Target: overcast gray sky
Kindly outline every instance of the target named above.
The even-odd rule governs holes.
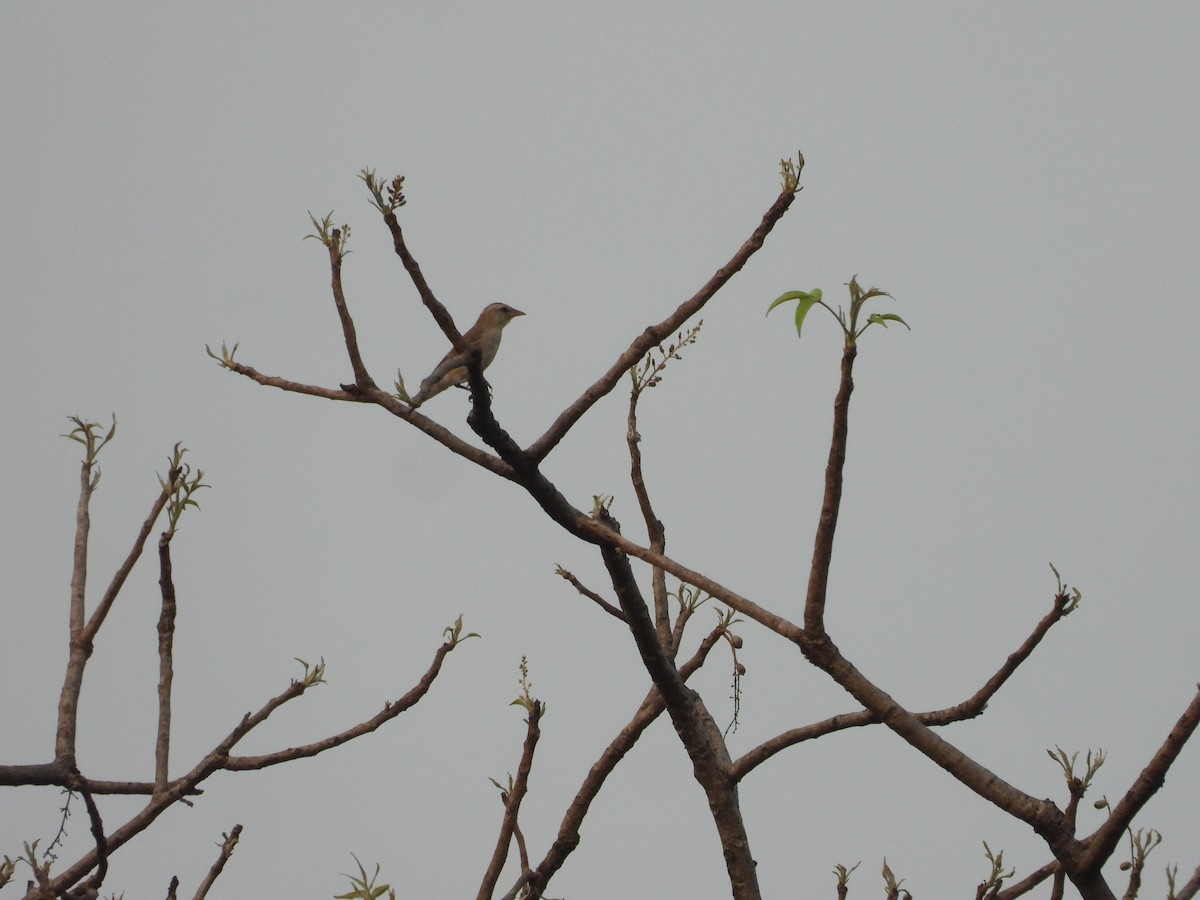
[[[181,772],[299,671],[293,657],[327,660],[329,684],[279,713],[242,748],[260,752],[314,739],[367,716],[412,686],[456,615],[485,637],[456,649],[427,700],[381,732],[313,761],[212,780],[194,808],[179,807],[114,859],[106,887],[132,898],[162,897],[173,873],[189,896],[234,822],[246,831],[216,895],[326,897],[345,891],[354,851],[408,897],[465,896],[475,892],[501,818],[494,778],[515,769],[524,732],[515,683],[522,654],[548,711],[522,824],[535,859],[545,852],[584,773],[642,698],[648,682],[626,631],[552,574],[559,563],[602,590],[596,555],[567,538],[523,495],[375,409],[282,394],[221,371],[203,345],[240,342],[239,359],[267,372],[331,387],[351,375],[307,211],[354,225],[344,279],[368,366],[384,385],[398,366],[414,386],[447,348],[407,280],[355,174],[364,165],[407,176],[406,234],[433,287],[464,327],[494,299],[523,308],[489,374],[500,419],[519,441],[529,442],[645,328],[694,292],[740,244],[778,193],[778,159],[804,150],[804,190],[758,256],[705,310],[702,336],[642,406],[647,475],[675,557],[783,615],[799,617],[825,459],[840,340],[833,320],[814,314],[798,342],[786,314],[762,315],[781,291],[817,287],[841,301],[850,275],[890,291],[913,331],[871,329],[860,346],[845,499],[827,613],[834,640],[861,669],[913,709],[940,707],[971,695],[1051,606],[1051,560],[1085,599],[979,719],[943,733],[1022,790],[1066,802],[1047,748],[1107,751],[1096,794],[1120,797],[1196,690],[1199,308],[1193,289],[1200,205],[1197,47],[1200,15],[1193,4],[337,4],[323,3],[58,5],[9,1],[0,15],[4,300],[0,688],[2,762],[48,761],[62,672],[79,449],[61,438],[69,414],[121,422],[93,508],[92,602],[128,549],[177,440],[213,484],[175,542],[179,600],[173,772]],[[851,896],[878,896],[883,856],[917,897],[967,896],[984,874],[983,839],[1022,875],[1048,861],[1042,843],[883,730],[846,733],[781,754],[745,782],[741,794],[765,896],[832,896],[832,866],[862,861]],[[671,727],[660,721],[611,778],[552,894],[571,897],[726,897],[729,892],[708,809]],[[80,766],[93,778],[148,778],[152,770],[157,572],[141,567],[99,637],[82,700]],[[738,754],[781,730],[855,707],[771,633],[746,623]],[[544,467],[577,506],[605,493],[633,536],[638,518],[626,474],[623,387],[593,410]],[[1164,896],[1163,863],[1200,864],[1200,752],[1190,746],[1138,824],[1162,830],[1145,896]],[[0,854],[56,832],[60,799],[52,790],[0,792]],[[715,657],[696,682],[721,722],[731,717],[729,659]],[[426,411],[466,436],[467,396],[451,390]],[[138,803],[104,799],[105,823],[115,827]],[[80,813],[63,858],[89,846]]]

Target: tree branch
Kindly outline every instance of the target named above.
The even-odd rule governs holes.
[[[784,618],[762,607],[712,579],[662,554],[636,544],[596,519],[584,517],[575,525],[590,536],[586,538],[594,543],[604,543],[623,553],[640,559],[652,566],[658,567],[719,600],[737,612],[755,621],[794,643],[798,643],[803,635],[802,629]]]
[[[386,703],[384,709],[374,716],[340,733],[319,741],[262,755],[250,756],[228,756],[220,767],[230,771],[244,771],[260,769],[297,759],[311,757],[373,731],[413,706],[423,698],[440,672],[445,657],[457,645],[449,641],[439,647],[430,666],[413,687],[394,702]]]
[[[88,620],[82,639],[88,643],[93,642],[116,598],[144,549],[147,539],[169,498],[169,491],[163,488],[154,502],[127,557],[114,575],[100,602]]]
[[[834,423],[826,471],[824,495],[816,535],[804,611],[804,627],[813,637],[824,634],[824,611],[833,544],[842,493],[842,484],[847,442],[849,402],[853,387],[853,366],[856,355],[856,346],[852,343],[844,348],[841,366],[841,380],[834,404]]]
[[[990,701],[1021,664],[1029,657],[1050,629],[1073,609],[1068,603],[1069,598],[1063,593],[1054,597],[1052,610],[1038,622],[1032,632],[1017,650],[1010,654],[1002,665],[974,695],[958,704],[938,710],[913,714],[925,726],[938,727],[980,716]],[[776,754],[790,746],[834,732],[878,723],[879,719],[866,709],[833,716],[819,722],[788,730],[760,744],[734,762],[733,769],[735,777],[739,780]]]
[[[376,386],[367,371],[357,343],[356,330],[345,299],[342,283],[341,270],[344,256],[342,234],[337,228],[332,233],[332,240],[326,242],[330,260],[331,280],[331,289],[342,329],[347,351],[355,378],[355,384],[360,390]]]
[[[1163,785],[1168,771],[1200,723],[1200,691],[1198,691],[1154,756],[1112,811],[1109,817],[1086,841],[1086,849],[1079,860],[1079,869],[1084,872],[1097,872],[1109,858],[1134,817]]]
[[[356,390],[332,389],[302,383],[264,374],[251,367],[232,360],[222,360],[221,364],[230,371],[240,374],[261,385],[274,387],[284,391],[344,402],[372,403],[382,407],[393,415],[406,421],[454,453],[506,479],[513,480],[514,475],[510,467],[500,459],[468,443],[433,420],[397,400],[397,398],[373,386],[362,391]]]
[[[1019,882],[1000,892],[996,895],[995,900],[1013,900],[1027,893],[1047,878],[1059,871],[1061,865],[1055,860],[1044,865],[1027,876]]]
[[[539,722],[544,709],[540,702],[533,701],[528,705],[527,731],[517,775],[504,799],[505,810],[496,846],[477,895],[478,900],[491,900],[504,865],[517,823],[520,806],[526,792],[534,754],[540,734]],[[527,859],[523,859],[522,874],[528,871]]]
[[[609,775],[633,747],[651,723],[657,719],[665,709],[665,703],[657,687],[652,686],[633,717],[610,743],[590,769],[563,818],[556,839],[544,858],[527,878],[523,875],[505,896],[505,900],[512,900],[527,882],[530,886],[531,896],[539,898],[551,879],[562,867],[580,842],[580,829],[593,801],[600,791]],[[703,639],[695,653],[678,671],[685,681],[702,666],[709,652],[725,632],[725,628],[719,625]]]
[[[570,572],[559,565],[556,569],[557,574],[572,585],[580,594],[593,602],[610,615],[623,622],[627,622],[626,616],[621,609],[584,585]]]
[[[640,446],[641,437],[637,428],[637,406],[643,387],[637,381],[635,369],[631,369],[635,374],[629,402],[626,439],[631,465],[630,477],[647,532],[650,549],[665,554],[665,527],[654,511],[644,479]],[[672,648],[671,627],[664,571],[659,568],[652,568],[652,586],[655,614],[655,624],[660,642],[669,654]]]
[[[1200,866],[1198,866],[1189,880],[1175,895],[1175,900],[1193,900],[1200,892]]]
[[[767,236],[795,199],[795,191],[786,190],[780,194],[751,235],[725,265],[718,269],[704,286],[663,321],[644,330],[617,359],[610,368],[575,401],[561,413],[542,436],[528,447],[528,456],[533,463],[540,463],[565,436],[578,420],[600,399],[609,393],[624,374],[653,347],[660,343],[696,313],[740,270],[763,244]]]
[[[165,791],[168,781],[170,736],[171,726],[171,692],[173,680],[173,641],[176,612],[176,600],[170,552],[171,532],[164,532],[159,541],[161,609],[158,627],[159,672],[158,693],[158,717],[155,747],[155,788],[157,792]],[[174,471],[171,476],[172,483],[177,476]]]
[[[108,853],[114,851],[147,828],[162,812],[187,795],[201,782],[214,772],[222,768],[231,748],[247,734],[264,721],[281,705],[303,694],[310,685],[303,681],[293,681],[285,690],[271,699],[256,713],[247,713],[235,728],[186,775],[170,783],[165,791],[155,792],[145,807],[107,837]],[[54,891],[61,891],[74,884],[98,864],[97,852],[92,850],[52,880]]]
[[[670,648],[661,644],[626,556],[605,543],[600,549],[615,591],[645,666],[664,700],[673,724],[693,764],[694,776],[705,792],[720,840],[734,900],[748,900],[761,897],[757,880],[756,869],[739,803],[737,785],[730,775],[731,763],[723,738],[697,693],[689,689],[668,655]],[[617,524],[601,509],[599,518],[615,531]]]
[[[59,705],[55,745],[55,760],[71,768],[75,768],[75,749],[79,698],[85,666],[92,651],[92,643],[85,639],[85,593],[86,587],[88,543],[90,532],[90,500],[98,480],[92,476],[94,460],[91,454],[81,463],[79,500],[77,506],[69,612],[69,655]]]
[[[242,824],[236,824],[228,835],[221,835],[224,839],[218,856],[198,888],[194,896],[194,900],[203,900],[217,878],[222,872],[231,855],[239,841],[242,830]]]
[[[399,256],[424,305],[428,308],[435,321],[455,350],[462,355],[471,352],[449,313],[436,297],[425,279],[417,261],[408,248],[401,228],[393,211],[388,210],[383,213],[384,220],[388,227],[393,239],[394,252]]]

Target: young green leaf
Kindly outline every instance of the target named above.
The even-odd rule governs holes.
[[[906,329],[911,330],[910,326],[898,315],[894,314],[871,314],[868,319],[868,324],[879,324],[887,327],[887,321],[896,321],[903,325]]]
[[[798,300],[797,309],[795,315],[795,322],[798,336],[800,336],[804,319],[811,308],[822,300],[822,289],[814,288],[811,292],[799,291],[791,291],[785,293],[771,303],[767,311],[768,315],[775,307],[792,300]]]

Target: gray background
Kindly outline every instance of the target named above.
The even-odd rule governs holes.
[[[698,288],[737,247],[778,193],[777,160],[803,149],[805,189],[760,254],[705,311],[702,337],[642,406],[647,475],[675,557],[786,616],[798,618],[818,507],[840,342],[833,320],[814,313],[799,343],[786,313],[762,314],[781,291],[818,286],[839,302],[849,275],[891,291],[913,331],[872,329],[861,343],[843,514],[831,585],[829,628],[846,654],[901,701],[921,710],[972,694],[1050,607],[1052,559],[1085,600],[980,718],[944,734],[1026,792],[1066,802],[1048,747],[1109,752],[1095,796],[1120,797],[1195,691],[1197,499],[1197,119],[1197,8],[1187,4],[400,4],[258,3],[58,5],[9,2],[0,29],[4,306],[0,686],[3,762],[48,761],[63,660],[79,448],[59,438],[69,414],[121,422],[93,508],[92,603],[127,550],[178,439],[213,483],[177,538],[178,626],[173,771],[181,772],[299,671],[293,657],[327,660],[329,685],[284,709],[241,747],[257,753],[317,738],[368,716],[413,684],[457,613],[485,638],[457,649],[426,701],[382,732],[310,762],[212,779],[194,808],[179,807],[114,859],[108,889],[159,898],[176,872],[189,895],[235,821],[247,829],[215,895],[325,897],[344,892],[353,850],[410,898],[474,893],[502,812],[490,777],[515,769],[523,733],[515,678],[523,653],[548,716],[521,825],[539,859],[587,767],[640,701],[648,682],[626,632],[552,574],[559,563],[602,590],[596,554],[564,537],[526,497],[377,410],[278,393],[220,371],[203,345],[240,341],[239,359],[264,371],[329,386],[349,377],[320,244],[305,241],[308,210],[354,225],[344,279],[367,363],[383,385],[398,366],[414,386],[447,348],[417,299],[355,174],[364,165],[408,176],[407,236],[433,286],[464,328],[493,299],[523,308],[489,373],[501,422],[528,443],[642,330]],[[1025,874],[1049,858],[1036,836],[958,785],[882,728],[843,734],[781,754],[743,784],[744,806],[766,896],[832,896],[832,865],[863,860],[851,896],[875,896],[883,856],[917,896],[968,896],[985,872],[981,839]],[[715,832],[683,751],[664,720],[619,768],[584,824],[582,845],[552,887],[555,897],[727,897]],[[152,769],[157,573],[149,557],[132,578],[98,641],[83,695],[79,761],[91,777],[148,778]],[[740,753],[780,730],[853,708],[851,700],[767,631],[747,622],[741,724],[730,745]],[[576,505],[605,492],[631,535],[640,534],[626,475],[623,386],[590,413],[544,467]],[[1138,824],[1163,830],[1145,896],[1165,895],[1161,863],[1198,864],[1198,759],[1191,746]],[[59,798],[49,789],[0,792],[0,853],[57,830]],[[697,682],[722,722],[731,715],[729,659],[717,653]],[[467,395],[452,390],[426,411],[466,436]],[[140,803],[103,800],[110,828]],[[89,846],[81,808],[65,856]],[[692,640],[714,621],[701,610]]]

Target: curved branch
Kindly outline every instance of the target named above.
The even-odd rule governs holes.
[[[1016,670],[1032,653],[1052,626],[1066,616],[1072,608],[1065,593],[1054,596],[1052,610],[1041,619],[1018,649],[1008,656],[1001,666],[975,694],[958,704],[938,710],[914,713],[915,717],[926,726],[939,727],[980,716],[993,697]],[[796,744],[834,732],[878,723],[879,719],[867,709],[833,716],[822,721],[786,731],[760,744],[734,762],[733,771],[739,780],[779,752]]]
[[[311,757],[378,729],[382,725],[413,706],[423,698],[440,672],[445,657],[457,645],[447,641],[439,647],[430,666],[418,681],[416,685],[394,702],[385,704],[384,709],[374,716],[342,732],[319,741],[266,754],[251,756],[228,756],[220,767],[233,772],[260,769],[301,758]]]

